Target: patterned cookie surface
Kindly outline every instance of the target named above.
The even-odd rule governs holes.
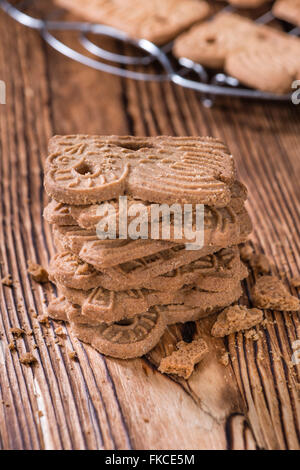
[[[223,67],[227,55],[233,50],[240,47],[245,41],[249,41],[252,37],[256,35],[257,27],[252,21],[248,19],[233,13],[224,13],[220,12],[210,21],[200,25],[196,25],[187,32],[179,36],[175,41],[173,51],[176,57],[186,57],[205,66],[214,68]]]
[[[137,314],[147,311],[152,305],[160,305],[174,303],[182,303],[182,297],[180,292],[171,292],[151,291],[147,289],[132,289],[125,291],[121,291],[117,292],[104,289],[100,287],[87,291],[69,288],[57,283],[59,290],[66,298],[70,303],[82,306],[82,315],[86,317],[86,324],[89,320],[101,322],[110,323],[133,317]]]
[[[292,36],[268,26],[261,25],[235,14],[229,13],[220,13],[210,22],[195,26],[188,32],[179,37],[175,42],[174,53],[179,57],[184,56],[209,67],[224,67],[226,72],[233,76],[246,85],[263,91],[282,94],[290,92],[292,82],[300,76],[300,68],[298,59],[300,51],[300,39]]]
[[[131,37],[139,39],[144,38],[152,41],[158,44],[162,44],[172,39],[180,32],[188,27],[192,24],[205,18],[210,13],[210,8],[207,2],[196,0],[158,0],[145,1],[135,0],[90,0],[86,1],[82,0],[55,0],[57,4],[72,11],[89,21],[106,24],[112,26],[128,33]]]
[[[62,246],[76,254],[83,260],[101,269],[117,265],[138,258],[143,255],[150,255],[169,248],[176,245],[174,243],[160,240],[142,239],[135,240],[127,239],[128,240],[114,239],[102,240],[97,237],[95,231],[87,231],[77,226],[53,226],[54,236],[61,241]]]
[[[77,224],[71,214],[71,206],[53,200],[45,207],[43,215],[48,223],[52,224],[65,225],[73,225]]]
[[[137,315],[133,318],[109,325],[103,323],[96,327],[77,323],[71,323],[71,328],[74,335],[78,337],[81,341],[91,344],[97,350],[103,354],[117,358],[124,359],[139,357],[145,354],[155,347],[159,341],[165,330],[166,324],[164,318],[156,308],[153,307],[146,312]]]
[[[123,290],[129,288],[136,288],[143,287],[152,290],[177,290],[186,285],[191,284],[195,284],[202,289],[215,292],[230,289],[231,285],[237,281],[245,278],[248,274],[247,268],[241,262],[239,256],[239,252],[237,247],[229,247],[221,250],[214,254],[203,257],[189,264],[182,266],[177,269],[151,279],[147,282],[140,285],[139,281],[135,287],[128,284],[124,286],[118,283],[114,283],[105,270],[101,272],[96,270],[90,265],[84,262],[76,255],[68,251],[56,254],[52,259],[48,270],[50,278],[53,282],[57,282],[71,288],[86,290],[100,286],[106,289],[117,291]]]
[[[58,289],[66,298],[71,303],[81,306],[82,315],[86,318],[86,323],[92,322],[107,323],[117,322],[126,318],[131,318],[155,305],[183,304],[193,307],[200,307],[204,310],[206,310],[229,304],[238,299],[242,293],[239,280],[230,290],[221,292],[207,292],[202,290],[197,287],[189,288],[184,288],[174,292],[172,291],[166,292],[143,289],[134,289],[116,292],[107,290],[100,287],[87,291],[68,288],[60,284],[57,284]]]
[[[200,203],[217,207],[223,207],[229,204],[231,197],[231,188],[235,180],[235,171],[233,159],[227,148],[220,140],[212,138],[170,137],[165,136],[144,138],[139,137],[93,136],[77,135],[75,136],[55,136],[50,140],[49,153],[45,167],[45,188],[49,195],[59,202],[77,205],[89,204],[113,199],[125,193],[143,200],[161,203]]]
[[[283,33],[273,30],[272,34],[268,31],[267,35],[262,34],[260,40],[250,42],[242,48],[233,52],[226,57],[225,67],[225,71],[229,74],[234,76],[248,86],[264,91],[281,94],[288,93],[291,91],[291,85],[293,81],[300,77],[300,67],[298,58],[300,53],[300,40],[295,37],[289,37]]]

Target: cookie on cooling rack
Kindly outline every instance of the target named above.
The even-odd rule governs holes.
[[[224,68],[227,73],[235,77],[242,83],[248,86],[262,91],[280,94],[288,93],[291,89],[292,82],[300,76],[300,67],[298,58],[300,51],[300,39],[289,35],[268,26],[257,24],[248,19],[232,13],[224,12],[215,16],[213,20],[193,27],[190,31],[179,36],[174,45],[174,53],[178,58],[185,57],[208,67],[215,68]]]
[[[210,12],[210,6],[205,0],[153,0],[149,1],[131,0],[120,0],[116,1],[106,0],[54,0],[58,5],[71,11],[88,21],[106,24],[128,33],[131,38],[140,39],[145,38],[159,45],[164,44],[172,39],[178,34],[193,24],[206,18]]]
[[[300,26],[300,0],[277,0],[274,5],[272,11],[274,15],[275,16],[288,22],[292,24],[294,24]]]

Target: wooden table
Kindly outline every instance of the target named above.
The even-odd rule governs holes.
[[[43,187],[43,164],[47,151],[47,141],[52,134],[85,133],[95,134],[176,135],[211,135],[225,140],[236,158],[239,176],[249,188],[249,210],[254,226],[252,241],[257,251],[267,253],[272,263],[272,270],[288,282],[294,276],[299,275],[299,185],[300,169],[299,106],[221,99],[211,110],[203,107],[196,93],[166,84],[134,82],[94,71],[69,60],[47,47],[37,33],[18,25],[0,13],[0,77],[7,85],[7,105],[0,105],[1,161],[1,277],[12,274],[13,288],[1,284],[0,351],[0,449],[299,449],[299,376],[300,368],[292,364],[293,344],[300,336],[300,313],[289,314],[267,311],[268,327],[260,329],[259,341],[248,339],[241,333],[222,339],[212,339],[208,331],[214,319],[199,321],[195,327],[171,327],[159,346],[145,358],[125,362],[104,357],[71,337],[64,325],[65,335],[58,345],[54,329],[59,325],[51,321],[49,326],[39,323],[35,315],[47,313],[47,303],[55,293],[52,285],[34,283],[27,272],[27,259],[33,260],[45,266],[54,251],[50,228],[41,215],[47,199]],[[209,344],[210,354],[196,369],[189,381],[177,380],[157,372],[157,363],[179,338],[202,335]],[[23,327],[34,332],[16,341],[17,351],[9,351],[8,344],[12,341],[11,327]],[[25,367],[18,359],[26,351],[32,351],[39,363],[33,367]],[[251,289],[254,279],[252,272],[245,285],[244,302],[251,302]],[[230,351],[230,364],[225,368],[219,361],[223,351]],[[78,361],[69,358],[68,350],[76,350]]]

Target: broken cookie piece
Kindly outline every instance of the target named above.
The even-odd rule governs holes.
[[[48,282],[48,272],[40,265],[29,260],[28,262],[28,266],[27,270],[28,272],[31,276],[33,280],[40,283],[44,283]]]
[[[290,281],[292,286],[296,288],[300,287],[300,276],[296,277],[295,277],[290,280],[292,281]]]
[[[22,337],[25,333],[25,330],[17,327],[13,328],[10,328],[10,331],[14,337],[18,338]]]
[[[300,307],[300,303],[298,298],[290,294],[285,286],[281,280],[274,276],[263,276],[258,279],[254,287],[253,294],[253,299],[254,305],[261,308],[277,310],[284,311],[298,311]]]
[[[204,356],[208,353],[208,347],[206,343],[203,339],[199,338],[189,343],[185,343],[183,340],[176,344],[177,350],[170,355],[162,359],[158,370],[163,373],[175,374],[186,379],[190,377],[193,371],[196,364],[201,361]]]
[[[33,356],[33,354],[29,352],[26,352],[24,355],[20,356],[20,362],[25,365],[32,365],[38,362],[35,356]]]
[[[8,274],[8,275],[1,279],[1,283],[6,286],[8,287],[12,287],[13,286],[13,282],[10,274]]]
[[[229,307],[222,311],[217,320],[214,324],[211,332],[212,336],[219,337],[223,337],[239,331],[247,330],[260,323],[263,319],[263,312],[260,310],[255,308],[253,309],[249,309],[245,306],[239,305],[235,305]]]
[[[240,258],[241,256],[242,261],[249,261],[253,255],[253,249],[249,244],[239,245],[240,254]]]
[[[254,270],[260,273],[261,273],[265,274],[270,272],[270,264],[268,258],[264,255],[260,253],[258,254],[253,254],[250,258],[250,264],[253,269]]]

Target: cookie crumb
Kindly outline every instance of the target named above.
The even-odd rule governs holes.
[[[40,410],[38,410],[38,417],[43,417],[44,415],[42,411]]]
[[[300,287],[300,276],[296,277],[295,277],[290,280],[291,285],[296,288]]]
[[[15,328],[10,328],[10,331],[15,338],[19,338],[23,336],[26,333],[25,330],[24,330],[20,328],[14,327]]]
[[[253,299],[254,305],[261,308],[277,310],[282,311],[298,311],[300,307],[300,303],[298,298],[291,295],[281,280],[274,276],[262,276],[257,280],[253,290]]]
[[[270,263],[268,259],[265,255],[261,254],[253,254],[250,259],[250,266],[257,272],[264,274],[266,274],[270,272]]]
[[[235,305],[225,308],[219,315],[217,319],[212,328],[211,335],[217,337],[223,337],[240,331],[247,330],[258,324],[262,322],[263,318],[263,312],[258,309],[249,309],[245,306],[239,305]]]
[[[60,325],[59,327],[57,327],[54,331],[56,335],[60,336],[64,336],[65,334],[63,329]]]
[[[246,244],[239,247],[240,252],[240,256],[243,261],[249,261],[253,255],[253,249],[250,245]]]
[[[170,355],[163,358],[160,363],[158,370],[163,373],[175,374],[186,379],[190,377],[193,371],[196,364],[201,361],[204,356],[208,353],[208,347],[206,343],[203,339],[199,338],[188,343],[181,341],[176,345],[177,349]]]
[[[68,355],[70,359],[75,360],[76,360],[78,356],[77,357],[77,353],[73,350],[68,350]]]
[[[45,315],[38,315],[37,319],[39,323],[43,324],[44,325],[49,326],[49,319],[48,315],[44,314]]]
[[[8,287],[12,287],[13,286],[13,282],[10,274],[8,274],[8,275],[1,279],[1,283],[6,286]]]
[[[25,365],[32,365],[38,362],[35,356],[33,356],[33,354],[29,352],[28,352],[21,356],[20,357],[20,362]]]
[[[48,272],[40,265],[29,260],[28,261],[28,266],[27,270],[28,272],[31,276],[33,280],[40,283],[44,283],[48,282],[49,278],[48,277]]]
[[[11,341],[8,345],[8,347],[10,351],[14,351],[16,348],[14,343],[12,342]]]
[[[230,353],[226,352],[223,354],[222,355],[219,360],[219,363],[226,367],[229,365],[229,354]]]
[[[251,329],[245,332],[245,337],[248,339],[252,339],[254,341],[258,341],[259,337],[258,333],[257,332],[254,328]]]

